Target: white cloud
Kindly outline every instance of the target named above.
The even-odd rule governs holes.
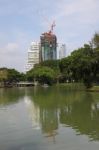
[[[5,50],[7,50],[7,53],[12,53],[16,52],[16,51],[19,47],[20,46],[16,43],[8,43],[6,47],[5,46]]]
[[[20,71],[24,71],[24,67],[26,63],[27,59],[27,52],[28,46],[29,46],[31,41],[31,37],[25,32],[20,31],[20,30],[17,29],[13,31],[10,34],[12,36],[8,37],[9,34],[8,33],[2,32],[2,34],[0,34],[0,42],[1,40],[0,47],[0,67],[7,66],[5,67],[11,68],[15,68]]]
[[[51,0],[50,1],[46,0],[20,0],[14,0],[16,1],[10,0],[0,0],[0,14],[1,18],[0,39],[0,65],[4,65],[3,64],[11,66],[12,65],[18,68],[20,68],[21,71],[24,66],[24,62],[26,61],[27,51],[28,48],[30,44],[33,39],[35,40],[39,39],[40,34],[49,30],[50,28],[50,24],[54,21],[52,20],[56,20],[56,25],[55,29],[54,29],[58,39],[58,42],[62,42],[67,44],[68,53],[70,53],[70,51],[83,45],[83,43],[89,41],[91,38],[94,32],[97,31],[99,23],[99,0],[53,0],[55,1]]]
[[[90,15],[91,12],[91,14],[95,12],[96,14],[96,12],[99,7],[97,1],[98,0],[74,0],[76,1],[71,1],[71,3],[65,3],[67,2],[62,3],[61,1],[60,5],[59,3],[57,7],[59,14],[58,12],[56,17],[59,18],[64,16],[68,16],[73,15],[76,13],[79,13],[77,14],[82,13],[85,15],[87,15],[86,12]]]
[[[0,55],[10,55],[14,54],[15,55],[16,54],[19,47],[18,43],[7,43],[7,45],[5,45],[5,46],[0,48]]]
[[[21,48],[21,45],[18,44],[20,43],[7,43],[6,45],[0,48],[0,67],[5,67],[5,66],[9,68],[15,68],[20,71],[23,71],[24,70],[25,60],[25,55]],[[21,49],[21,52],[20,50]]]
[[[54,18],[56,21],[56,25],[57,25],[55,30],[57,33],[59,42],[60,41],[64,41],[70,44],[66,44],[68,45],[68,49],[71,49],[71,46],[73,51],[73,47],[76,48],[80,46],[80,45],[83,46],[84,42],[88,42],[92,37],[95,31],[97,31],[97,29],[99,29],[98,25],[99,23],[99,1],[97,0],[70,0],[72,1],[61,0],[60,2],[58,1],[56,9],[57,9],[57,13],[56,13],[51,17]]]
[[[72,1],[68,2],[70,3],[66,3],[66,1],[59,1],[61,2],[57,4],[57,12],[58,13],[54,14],[53,18],[55,18],[58,25],[59,26],[61,27],[67,24],[67,25],[71,23],[72,21],[72,27],[74,23],[75,24],[79,23],[78,24],[80,25],[87,24],[92,24],[90,25],[97,23],[99,19],[99,14],[98,16],[99,10],[99,1],[97,0],[76,0]]]

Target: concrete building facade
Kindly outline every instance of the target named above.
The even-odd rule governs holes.
[[[28,50],[28,58],[26,67],[26,71],[27,71],[31,70],[34,66],[34,65],[39,63],[39,56],[40,46],[39,42],[32,42],[29,49]]]
[[[58,44],[58,47],[59,59],[61,59],[65,57],[66,57],[66,45],[64,44]]]

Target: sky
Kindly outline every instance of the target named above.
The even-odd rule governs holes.
[[[30,45],[32,41],[40,41],[40,35],[44,32],[50,31],[50,27],[54,20],[56,25],[54,29],[54,33],[55,33],[57,37],[58,43],[62,43],[66,44],[67,54],[68,55],[74,50],[84,45],[84,43],[88,43],[92,38],[95,32],[99,32],[99,0],[0,0],[0,67],[3,67],[14,68],[22,72],[26,69],[25,68],[27,61],[27,52]]]

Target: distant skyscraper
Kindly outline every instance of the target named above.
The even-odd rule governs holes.
[[[59,44],[58,46],[59,58],[60,59],[64,58],[65,56],[66,58],[66,45],[64,44]]]
[[[39,42],[32,42],[29,49],[28,50],[28,60],[26,68],[26,71],[28,71],[34,67],[34,65],[39,63],[39,54],[40,46]]]
[[[41,43],[40,47],[41,51],[40,49],[40,61],[50,60],[54,60],[57,59],[57,39],[56,35],[55,35],[51,32],[45,32],[47,33],[43,33],[40,38],[40,45]]]

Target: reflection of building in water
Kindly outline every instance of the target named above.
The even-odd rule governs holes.
[[[58,115],[57,110],[53,109],[49,108],[51,109],[42,109],[40,112],[40,116],[41,122],[42,130],[46,137],[52,137],[53,138],[53,142],[55,142],[55,135],[57,134],[58,124]]]
[[[35,106],[33,102],[34,101],[31,101],[29,97],[25,97],[25,104],[27,105],[29,114],[31,118],[32,122],[32,125],[34,129],[39,129],[40,128],[40,124],[39,119],[40,121],[40,114],[39,116],[40,112],[39,107]]]
[[[25,97],[25,103],[28,108],[29,116],[30,116],[32,121],[32,125],[34,129],[40,129],[41,126],[42,131],[45,135],[45,137],[52,137],[53,141],[54,143],[55,141],[55,135],[57,134],[58,124],[58,113],[57,109],[48,108],[50,109],[44,108],[40,108],[39,110],[39,107],[32,102],[34,101],[31,101],[29,97]]]

